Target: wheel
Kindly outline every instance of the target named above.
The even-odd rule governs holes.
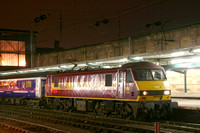
[[[132,108],[129,104],[125,104],[121,110],[120,111],[120,116],[124,118],[125,117],[126,118],[131,117],[133,113],[133,109]]]

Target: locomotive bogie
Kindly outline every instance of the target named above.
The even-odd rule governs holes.
[[[5,98],[7,97],[1,97],[0,100],[0,104],[7,104],[20,105],[21,104],[21,100],[17,98],[13,97]]]

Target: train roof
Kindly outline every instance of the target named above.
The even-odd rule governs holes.
[[[14,78],[4,79],[0,79],[0,81],[14,80],[29,80],[40,79],[44,80],[42,79],[46,79],[46,77],[26,77],[22,78]]]
[[[55,74],[47,74],[50,75],[74,75],[85,74],[100,73],[105,73],[105,72],[109,73],[116,72],[118,70],[127,68],[140,69],[150,69],[148,68],[155,69],[163,69],[162,67],[153,63],[147,62],[136,62],[132,63],[128,63],[121,66],[123,67],[118,68],[108,69],[102,69],[92,70],[76,71],[67,71]]]
[[[135,62],[133,63],[129,63],[122,65],[122,68],[129,68],[142,69],[149,68],[160,69],[164,69],[162,67],[153,63],[149,62]]]

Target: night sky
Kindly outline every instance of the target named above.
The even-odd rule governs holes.
[[[129,36],[134,36],[146,34],[161,28],[162,25],[165,30],[191,24],[200,22],[200,0],[55,0],[0,0],[0,17],[1,15],[0,28],[3,29],[29,30],[38,31],[36,46],[39,47],[54,47],[54,40],[60,40],[60,47],[67,48],[77,47],[84,45],[88,45],[125,38]],[[39,17],[39,23],[33,20],[38,17]],[[41,20],[40,16],[43,16],[43,20]],[[156,22],[161,22],[156,25]]]

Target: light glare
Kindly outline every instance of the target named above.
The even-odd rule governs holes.
[[[61,68],[67,68],[67,66],[63,65],[61,66],[59,67]]]
[[[148,94],[148,92],[147,91],[143,91],[143,94],[144,96]]]
[[[164,90],[164,95],[169,95],[170,93],[169,89],[168,91],[167,89],[165,92]]]
[[[132,59],[137,60],[143,60],[143,57],[135,57]]]
[[[184,55],[184,52],[174,52],[176,53],[171,53],[171,56],[180,56]]]
[[[199,53],[200,51],[200,49],[194,49],[196,50],[192,50],[192,52],[197,53]]]

